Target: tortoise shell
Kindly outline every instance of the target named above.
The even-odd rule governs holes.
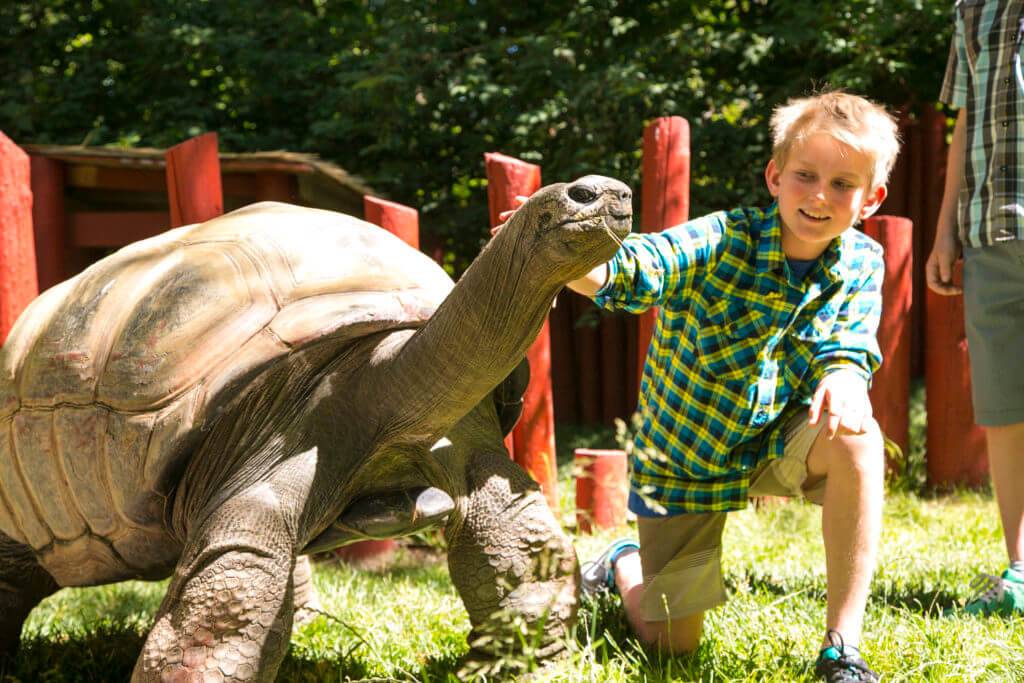
[[[269,366],[293,351],[328,338],[340,343],[384,330],[421,326],[454,286],[440,266],[382,229],[344,214],[275,203],[255,204],[198,225],[185,226],[126,247],[44,293],[24,311],[0,352],[0,533],[31,547],[60,585],[84,585],[150,573],[154,545],[171,545],[161,562],[173,564],[174,545],[164,529],[164,503],[202,432],[238,391]]]

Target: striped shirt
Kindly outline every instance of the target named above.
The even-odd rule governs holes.
[[[715,213],[658,233],[632,234],[609,264],[608,282],[595,294],[595,302],[604,308],[638,313],[655,306],[661,306],[644,366],[630,467],[630,509],[640,515],[736,510],[746,506],[750,475],[761,462],[783,455],[783,423],[799,410],[804,410],[814,389],[825,374],[837,369],[853,369],[868,381],[882,360],[875,336],[881,309],[881,287],[884,270],[881,246],[853,228],[834,239],[802,282],[793,277],[781,247],[781,228],[776,204],[768,209],[744,208]]]
[[[959,197],[959,235],[964,246],[977,247],[1005,241],[1024,239],[1024,76],[1021,72],[1021,52],[1024,39],[1024,3],[1019,0],[961,0],[957,2],[955,30],[940,99],[954,108],[966,108],[966,149],[964,175]]]

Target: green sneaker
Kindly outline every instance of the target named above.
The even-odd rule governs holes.
[[[965,612],[972,615],[985,616],[999,615],[1004,617],[1017,616],[1024,616],[1024,576],[1008,568],[1000,577],[984,574],[979,574],[972,583],[971,587],[975,594],[967,603],[964,608]]]

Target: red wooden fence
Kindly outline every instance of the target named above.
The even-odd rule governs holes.
[[[551,371],[552,365],[549,323],[545,322],[527,354],[530,365],[530,382],[524,397],[523,412],[511,435],[510,454],[540,485],[552,510],[559,510]],[[541,182],[541,168],[498,153],[487,153],[485,157],[485,167],[488,180],[488,201],[491,226],[500,225],[499,213],[518,207],[515,196],[529,196],[539,189]]]
[[[879,242],[885,250],[885,271],[883,287],[883,309],[877,337],[885,361],[874,377],[870,395],[875,417],[884,433],[898,445],[906,455],[909,448],[910,348],[913,250],[912,223],[908,218],[890,216],[877,216],[864,221],[864,232]]]
[[[973,486],[981,485],[988,477],[988,469],[984,431],[975,424],[970,396],[971,388],[963,312],[963,296],[947,297],[928,291],[926,298],[926,346],[925,361],[927,428],[927,474],[929,484],[944,489],[960,483]],[[958,261],[954,269],[954,283],[962,287],[962,261]]]
[[[167,150],[165,155],[167,163],[166,169],[171,228],[201,222],[223,214],[224,210],[220,166],[216,133],[210,132],[188,140]]]
[[[32,222],[32,195],[30,187],[30,163],[28,155],[0,131],[0,343],[5,340],[18,315],[38,293]]]
[[[416,209],[379,198],[366,195],[364,199],[364,218],[369,222],[380,226],[397,236],[415,249],[419,249],[419,217]]]
[[[398,237],[411,246],[418,249],[419,245],[419,218],[417,210],[407,206],[367,195],[364,199],[364,216],[367,221],[380,226]],[[398,544],[395,539],[370,539],[347,545],[335,550],[334,555],[343,561],[361,566],[367,566],[385,561],[397,550]]]

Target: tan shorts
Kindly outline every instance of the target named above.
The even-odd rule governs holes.
[[[639,550],[644,579],[644,590],[641,602],[642,617],[647,621],[662,621],[679,618],[710,609],[726,601],[721,568],[721,541],[727,512],[673,514],[667,517],[638,517]],[[819,505],[823,499],[825,483],[824,477],[807,489],[802,488],[807,476],[806,461],[812,444],[827,420],[823,419],[814,427],[808,424],[806,411],[799,411],[785,426],[785,451],[781,458],[763,464],[751,477],[749,496],[802,496]]]

